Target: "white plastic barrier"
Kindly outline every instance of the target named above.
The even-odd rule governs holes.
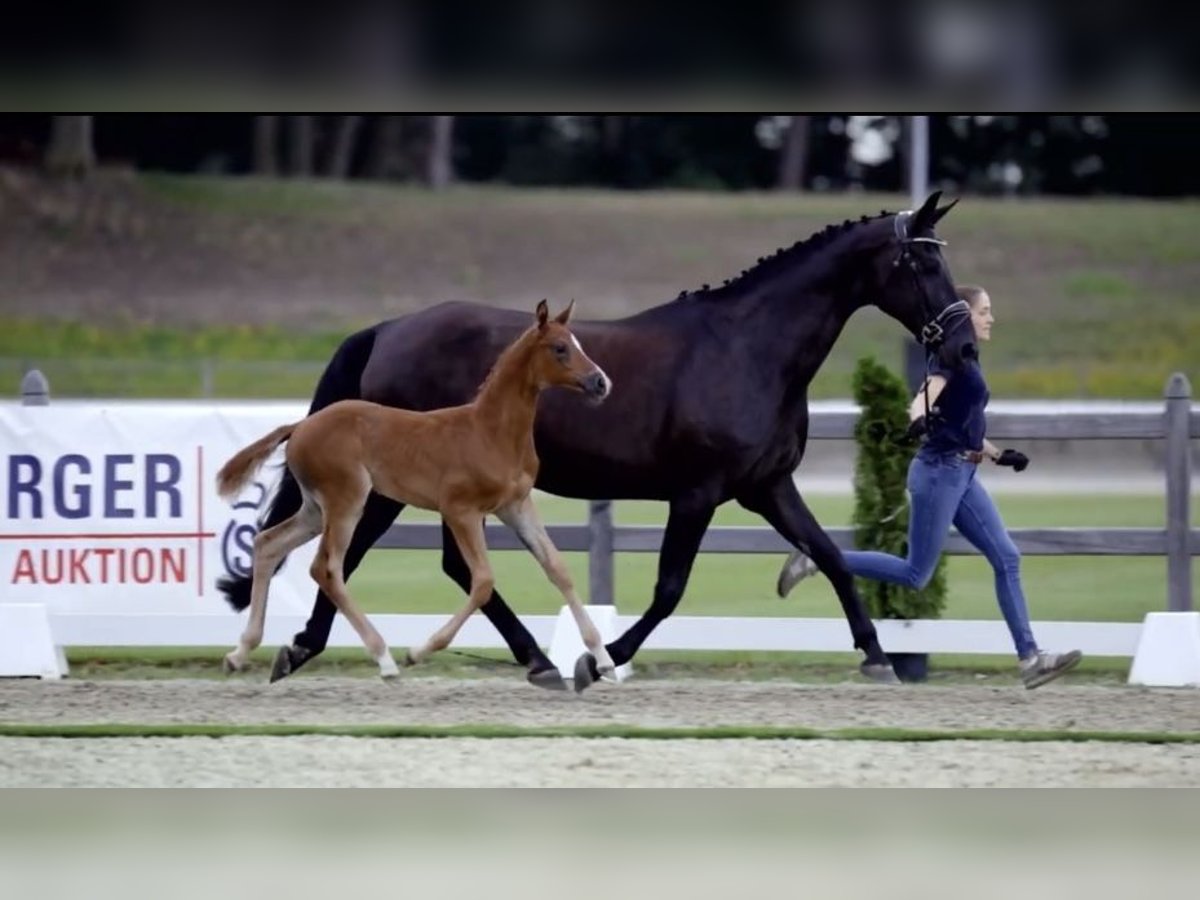
[[[211,616],[225,624],[237,621],[214,587],[222,574],[248,574],[256,522],[278,482],[282,450],[277,452],[232,506],[216,496],[215,473],[234,452],[278,425],[304,417],[303,404],[229,404],[125,403],[108,405],[57,403],[46,407],[0,406],[0,603],[40,604],[53,616],[70,613],[156,617],[179,614]],[[313,589],[308,573],[315,542],[293,554],[272,586],[272,609],[299,611],[310,607]]]
[[[1129,675],[1129,683],[1138,685],[1182,687],[1187,686],[1200,686],[1200,611],[1148,613],[1143,627]]]
[[[256,522],[278,481],[278,451],[251,488],[231,506],[215,496],[215,472],[232,453],[278,425],[304,416],[303,403],[58,403],[43,407],[0,406],[0,608],[0,675],[65,675],[61,648],[73,646],[233,646],[245,620],[232,614],[214,587],[221,574],[247,574]],[[845,620],[753,617],[673,617],[662,624],[646,643],[646,649],[849,651],[852,643]],[[882,643],[889,651],[1012,654],[1011,642],[1002,621],[906,621],[877,622]],[[1139,647],[1144,625],[1131,623],[1038,622],[1034,632],[1045,646],[1079,648],[1088,656],[1158,658],[1160,639]],[[264,643],[285,643],[307,618],[315,588],[307,572],[315,547],[315,541],[293,553],[274,584]],[[541,646],[550,647],[566,676],[581,646],[571,617],[522,616]],[[446,620],[444,615],[385,615],[372,617],[393,649],[418,644]],[[501,648],[504,643],[484,618],[475,615],[458,636],[457,647]],[[591,607],[606,640],[636,621],[605,607]],[[1136,684],[1194,683],[1176,669],[1166,675],[1140,667]],[[331,646],[360,646],[354,632],[339,618],[330,639]]]

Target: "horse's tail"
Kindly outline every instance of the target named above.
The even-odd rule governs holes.
[[[241,491],[265,461],[278,446],[288,440],[299,423],[292,423],[278,427],[239,451],[227,461],[216,475],[218,495],[227,500]]]
[[[375,343],[376,328],[372,327],[355,333],[346,338],[335,352],[318,382],[309,410],[310,414],[343,399],[359,399],[361,395],[361,378]],[[260,518],[259,528],[264,530],[285,521],[300,509],[302,499],[299,486],[291,472],[285,467],[277,490],[265,515]],[[236,612],[249,607],[252,582],[251,575],[230,574],[217,580],[217,588]]]

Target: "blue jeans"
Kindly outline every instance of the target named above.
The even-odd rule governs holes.
[[[1019,659],[1037,653],[1020,579],[1020,553],[1008,534],[992,499],[976,476],[976,465],[953,455],[918,454],[910,462],[907,485],[910,496],[908,559],[872,551],[850,551],[843,554],[849,568],[854,575],[920,589],[927,585],[934,572],[952,524],[984,555],[994,570],[996,593],[1000,609],[1011,634]]]

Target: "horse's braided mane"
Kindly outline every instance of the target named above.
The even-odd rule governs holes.
[[[706,282],[697,291],[682,290],[676,300],[735,287],[743,288],[748,287],[775,273],[786,265],[790,266],[828,245],[832,240],[857,226],[881,218],[893,216],[894,212],[882,210],[878,216],[863,216],[856,220],[848,219],[839,224],[832,224],[789,247],[779,248],[769,256],[759,257],[756,264],[730,279],[725,279],[720,288],[712,289]]]

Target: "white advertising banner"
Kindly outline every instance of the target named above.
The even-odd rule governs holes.
[[[305,416],[305,403],[210,404],[178,403],[54,403],[43,407],[0,406],[0,601],[44,603],[53,612],[138,614],[173,613],[232,615],[215,582],[227,574],[250,575],[253,537],[281,476],[282,448],[271,457],[244,492],[230,504],[218,498],[214,474],[233,453],[275,427]],[[316,546],[315,539],[292,554],[271,584],[270,607],[277,612],[308,613],[316,590],[308,571]]]

